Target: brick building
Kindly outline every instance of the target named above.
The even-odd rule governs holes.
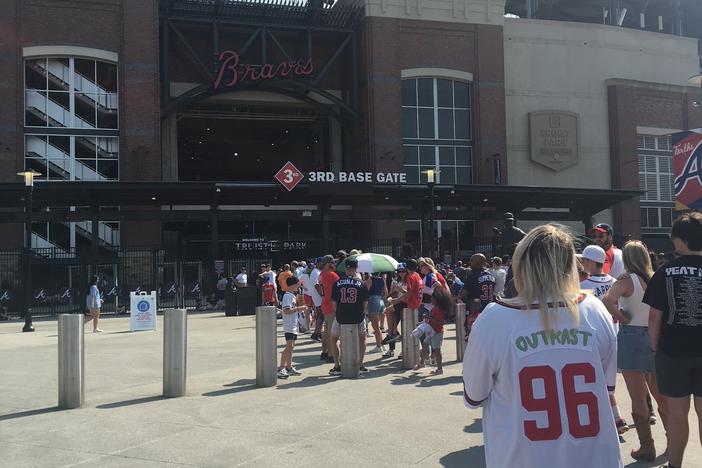
[[[698,1],[682,1],[671,7],[657,0],[623,8],[623,2],[460,0],[350,0],[297,2],[169,0],[0,0],[0,56],[5,66],[0,88],[0,249],[23,248],[26,196],[16,173],[29,168],[40,173],[34,192],[32,248],[90,260],[94,268],[116,249],[151,248],[161,252],[150,268],[174,258],[208,262],[245,256],[260,258],[305,256],[342,245],[393,249],[405,240],[437,256],[492,248],[488,238],[504,210],[515,212],[525,225],[550,220],[566,222],[582,233],[593,221],[612,221],[618,234],[654,240],[666,230],[672,215],[669,133],[702,125],[700,89],[686,82],[700,71],[698,45],[702,12]],[[405,174],[404,184],[302,183],[289,193],[271,178],[289,160],[302,172],[357,172]],[[431,195],[426,183],[429,168],[437,173]]]

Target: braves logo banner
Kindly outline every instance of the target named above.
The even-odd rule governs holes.
[[[676,205],[676,210],[702,210],[702,133],[690,131],[676,133],[672,135],[673,153],[674,186]]]

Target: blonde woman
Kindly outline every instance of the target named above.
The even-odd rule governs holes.
[[[633,459],[652,462],[656,459],[656,453],[649,421],[649,410],[647,399],[649,391],[657,402],[663,426],[667,428],[667,400],[660,395],[656,381],[654,359],[648,337],[648,323],[650,307],[642,302],[647,285],[654,273],[647,247],[641,241],[628,241],[623,248],[623,260],[626,273],[618,279],[604,297],[603,301],[608,310],[621,324],[618,334],[618,368],[622,372],[632,403],[632,416],[641,446],[630,453]]]
[[[470,408],[484,407],[483,419],[486,466],[518,468],[550,466],[576,468],[622,468],[618,437],[609,404],[608,387],[613,388],[616,378],[616,338],[613,323],[602,302],[592,296],[580,293],[573,238],[563,226],[545,225],[533,229],[516,247],[513,264],[514,279],[518,297],[489,304],[474,323],[463,364],[464,402]]]

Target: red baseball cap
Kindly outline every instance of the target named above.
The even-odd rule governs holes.
[[[610,224],[604,223],[599,223],[592,228],[590,232],[593,233],[593,232],[602,233],[606,234],[613,235],[613,229]]]

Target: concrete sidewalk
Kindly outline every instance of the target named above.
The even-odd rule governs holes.
[[[4,467],[67,467],[266,466],[419,466],[483,467],[484,459],[480,411],[469,411],[463,407],[461,368],[455,361],[454,327],[448,326],[444,347],[445,375],[429,378],[429,369],[419,374],[402,370],[398,359],[381,359],[379,354],[367,355],[366,364],[372,372],[355,381],[327,376],[331,365],[319,361],[320,345],[302,334],[293,359],[304,375],[279,382],[275,388],[255,388],[255,334],[253,317],[224,317],[222,313],[189,315],[188,356],[188,390],[186,398],[162,399],[162,316],[156,332],[129,333],[129,318],[109,318],[102,321],[103,334],[86,333],[86,406],[79,410],[57,411],[57,322],[39,321],[34,334],[22,334],[20,322],[0,323],[0,464]],[[702,456],[696,424],[691,417],[691,436],[684,466],[702,466]],[[658,466],[633,463],[628,454],[637,442],[633,428],[623,437],[622,450],[626,466]],[[631,412],[622,380],[617,391],[623,415]],[[660,423],[653,428],[658,450],[666,448]]]

